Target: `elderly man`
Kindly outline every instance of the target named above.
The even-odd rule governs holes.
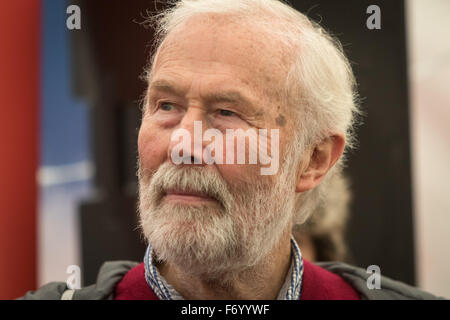
[[[143,117],[139,135],[139,209],[142,231],[149,244],[143,263],[119,262],[107,263],[101,268],[97,285],[72,291],[63,283],[52,283],[24,297],[30,299],[48,298],[61,299],[289,299],[425,299],[434,296],[386,278],[373,282],[365,270],[338,263],[315,265],[303,259],[298,245],[292,235],[293,225],[303,224],[325,194],[329,178],[339,170],[345,148],[353,145],[352,128],[357,111],[355,83],[351,68],[338,42],[300,13],[283,3],[272,0],[184,0],[152,19],[157,25],[157,42],[148,73],[148,90],[143,106]]]

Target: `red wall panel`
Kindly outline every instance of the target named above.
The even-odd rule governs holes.
[[[36,230],[37,196],[36,173],[38,161],[38,113],[40,97],[39,92],[40,38],[40,0],[18,0],[12,1],[0,0],[0,7],[0,299],[11,299],[22,295],[28,290],[34,289],[36,285],[36,253],[37,243]]]

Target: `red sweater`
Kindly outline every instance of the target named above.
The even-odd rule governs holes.
[[[359,300],[360,298],[358,294],[350,285],[337,275],[307,261],[303,259],[304,267],[302,285],[301,300]],[[117,285],[115,291],[115,300],[159,300],[147,283],[145,279],[145,271],[144,264],[142,263],[129,271]]]

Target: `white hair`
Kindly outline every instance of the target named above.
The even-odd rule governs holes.
[[[340,42],[334,38],[316,23],[310,20],[304,15],[283,2],[275,0],[181,0],[179,1],[169,1],[169,8],[158,14],[149,18],[148,23],[156,26],[155,52],[151,60],[151,66],[157,57],[158,51],[167,35],[193,17],[200,14],[209,14],[222,15],[245,26],[256,26],[282,43],[290,55],[290,64],[284,86],[281,90],[283,101],[293,111],[298,130],[294,133],[294,137],[289,149],[296,154],[298,161],[306,149],[312,147],[323,139],[337,133],[345,134],[347,150],[355,145],[354,128],[356,117],[359,113],[357,101],[356,82],[349,61],[345,56]],[[327,181],[335,170],[340,170],[343,162],[343,156],[319,186],[298,196],[295,223],[302,224],[326,194]]]

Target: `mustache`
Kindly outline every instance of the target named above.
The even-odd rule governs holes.
[[[138,172],[140,183],[143,181],[149,181],[149,192],[154,204],[159,205],[162,199],[169,190],[179,190],[187,192],[199,193],[214,199],[226,210],[230,210],[233,202],[233,197],[227,184],[217,171],[198,166],[189,166],[177,165],[167,162],[159,167],[152,175],[145,170],[142,170],[140,165]]]

